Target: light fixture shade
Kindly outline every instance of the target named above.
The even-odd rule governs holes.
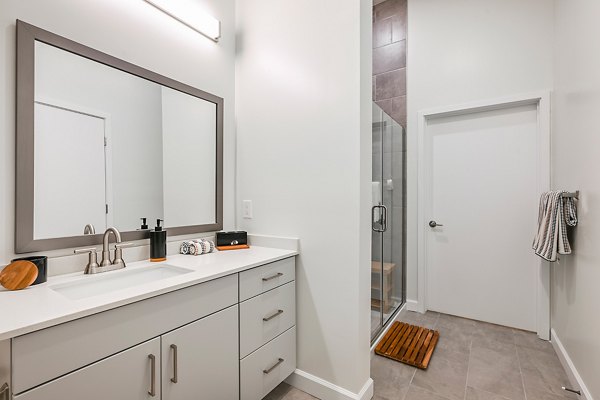
[[[219,20],[205,13],[196,10],[192,10],[179,0],[144,0],[148,3],[189,27],[214,41],[218,41],[221,35],[221,24]]]

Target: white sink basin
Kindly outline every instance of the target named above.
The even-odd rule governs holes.
[[[106,272],[92,275],[87,275],[77,280],[66,283],[51,286],[51,289],[72,300],[77,300],[104,294],[137,286],[152,282],[177,276],[192,272],[191,270],[166,264],[161,264],[155,266],[145,267],[129,270],[127,268],[115,271]]]

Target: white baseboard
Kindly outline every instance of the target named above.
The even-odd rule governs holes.
[[[567,373],[568,377],[573,389],[581,391],[581,396],[582,400],[593,400],[592,396],[588,389],[563,345],[553,328],[551,331],[551,343],[560,360],[560,361]]]
[[[373,381],[370,377],[362,388],[359,393],[355,393],[301,370],[297,369],[284,381],[289,384],[319,399],[326,400],[370,400],[373,396]]]
[[[406,309],[409,311],[417,312],[421,312],[420,306],[418,301],[416,300],[407,299],[406,302]]]

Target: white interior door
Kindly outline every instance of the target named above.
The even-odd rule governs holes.
[[[35,103],[35,132],[34,167],[35,171],[34,194],[34,239],[41,239],[83,235],[85,224],[93,224],[98,232],[103,232],[106,228],[105,145],[105,121],[101,118],[70,110],[41,103]]]
[[[429,159],[428,190],[426,222],[427,306],[431,310],[528,330],[536,331],[536,309],[539,262],[530,248],[536,224],[539,174],[538,167],[538,113],[536,105],[520,105],[489,111],[462,114],[428,119],[425,128]],[[429,221],[434,221],[444,226],[429,227]]]

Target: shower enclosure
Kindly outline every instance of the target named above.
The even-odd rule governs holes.
[[[371,285],[371,340],[375,339],[405,302],[405,176],[405,135],[403,127],[395,121],[373,102],[372,148],[372,193],[371,216],[372,240]]]

